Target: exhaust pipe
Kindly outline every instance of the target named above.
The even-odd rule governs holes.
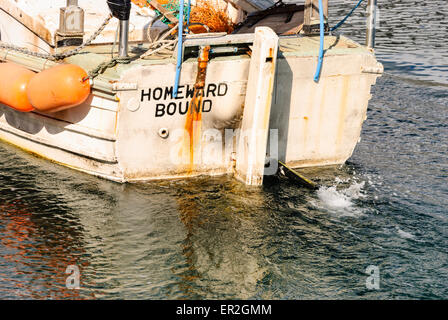
[[[107,0],[107,3],[111,11],[113,16],[119,20],[119,59],[128,59],[128,47],[129,25],[129,21],[131,6],[131,0]]]

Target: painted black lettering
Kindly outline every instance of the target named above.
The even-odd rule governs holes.
[[[202,112],[210,112],[212,108],[212,101],[210,100],[204,100],[202,106]],[[207,104],[207,109],[206,107]]]
[[[188,112],[189,106],[189,102],[188,100],[185,104],[185,110],[182,109],[183,102],[180,102],[179,105],[179,113],[182,115],[186,114]]]
[[[185,98],[190,99],[188,98],[193,98],[194,90],[194,86],[190,88],[190,85],[187,85],[187,89],[186,96]]]
[[[175,102],[172,102],[168,104],[166,109],[166,113],[169,115],[174,115],[176,112],[177,106]]]
[[[145,97],[149,98],[148,99],[148,101],[150,101],[151,95],[151,89],[148,89],[148,91],[146,94],[144,89],[143,91],[142,89],[141,94],[141,102],[143,102]]]
[[[183,92],[182,91],[185,86],[182,85],[178,87],[177,95],[176,99],[183,99],[184,97],[182,96]]]
[[[216,96],[215,92],[217,88],[216,84],[215,84],[212,83],[208,85],[207,90],[207,97],[211,96],[209,95],[212,94],[214,98]]]
[[[223,96],[227,94],[228,88],[227,84],[225,83],[220,83],[218,87],[218,96]]]
[[[163,92],[162,88],[155,88],[153,91],[153,99],[156,100],[160,100],[163,94]]]
[[[163,104],[156,104],[156,110],[155,117],[161,117],[165,115],[165,105]]]
[[[166,87],[165,89],[164,100],[167,100],[169,96],[170,99],[173,99],[173,87]]]

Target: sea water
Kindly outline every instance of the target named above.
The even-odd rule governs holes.
[[[120,185],[67,169],[30,155],[8,144],[0,143],[0,299],[72,298],[185,299],[234,298],[279,299],[404,299],[408,298],[425,299],[448,298],[448,160],[448,23],[448,8],[445,0],[425,1],[396,0],[379,2],[379,25],[376,54],[385,67],[385,73],[374,88],[360,142],[350,160],[343,166],[301,170],[322,185],[317,191],[310,191],[285,180],[269,181],[261,188],[247,188],[229,177],[203,177],[185,180]],[[364,43],[365,25],[365,3],[341,29],[340,33]],[[357,1],[330,1],[331,25],[340,20]]]

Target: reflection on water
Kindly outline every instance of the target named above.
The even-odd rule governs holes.
[[[187,180],[120,185],[66,169],[27,154],[5,143],[0,143],[0,298],[108,299],[247,298],[297,299],[306,298],[447,298],[448,269],[447,260],[448,197],[446,156],[448,149],[448,94],[446,88],[423,81],[443,82],[441,72],[446,73],[446,46],[442,50],[435,34],[447,35],[440,16],[447,18],[446,1],[421,2],[396,1],[379,3],[389,16],[378,35],[379,55],[391,75],[385,75],[375,86],[360,144],[345,166],[302,170],[323,185],[318,191],[309,191],[284,180],[271,177],[262,188],[247,188],[227,176],[214,178],[203,177]],[[67,266],[74,264],[81,269],[81,290],[68,290],[65,286]],[[381,280],[380,290],[367,290],[365,269],[370,265],[379,266]],[[362,18],[359,12],[343,32],[362,39],[363,31],[355,31],[357,21]],[[415,20],[419,17],[432,31],[406,33],[401,30],[416,30]],[[342,17],[346,9],[335,1],[337,13]],[[409,55],[404,55],[395,43],[406,49]],[[392,14],[404,9],[399,18]]]

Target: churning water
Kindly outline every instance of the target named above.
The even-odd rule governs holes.
[[[323,185],[317,192],[303,189],[289,182],[271,179],[260,189],[249,189],[228,177],[208,178],[140,184],[119,185],[67,169],[34,157],[4,143],[0,143],[0,298],[138,298],[151,299],[254,298],[277,299],[340,298],[421,299],[448,298],[448,185],[448,45],[448,10],[446,0],[424,1],[380,1],[380,29],[377,35],[377,54],[387,71],[374,88],[360,143],[350,161],[345,166],[302,170]],[[365,27],[363,10],[359,10],[339,32],[362,42]],[[66,267],[77,265],[81,275],[81,288],[77,290],[66,289]],[[330,1],[333,24],[343,17],[356,1]],[[366,268],[376,266],[379,273],[379,289],[367,288]]]

